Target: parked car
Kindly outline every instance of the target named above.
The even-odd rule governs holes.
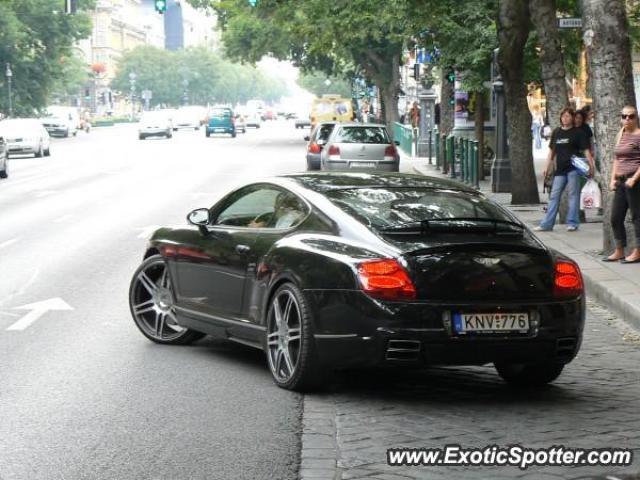
[[[188,226],[161,228],[151,236],[142,263],[132,277],[129,293],[130,310],[137,328],[149,339],[160,344],[188,344],[208,334],[264,350],[273,380],[279,387],[303,391],[322,384],[324,370],[353,367],[416,367],[428,365],[493,365],[504,380],[512,385],[539,386],[555,380],[580,349],[585,319],[585,294],[580,270],[574,261],[547,247],[511,213],[473,189],[450,180],[415,175],[335,172],[289,175],[252,183],[231,192],[210,208],[195,209],[187,216]]]
[[[294,124],[296,129],[300,128],[300,129],[304,128],[311,127],[310,115],[305,113],[299,113],[301,114],[296,114],[296,119],[295,117]]]
[[[57,136],[68,137],[71,135],[76,136],[78,131],[82,127],[82,122],[77,108],[73,107],[59,106],[48,106],[45,116],[41,120],[42,124],[51,136]]]
[[[140,140],[143,140],[149,137],[157,136],[169,138],[172,138],[172,123],[170,118],[166,112],[162,111],[148,111],[143,113],[139,121],[138,134]]]
[[[347,123],[337,125],[331,133],[321,154],[321,170],[380,170],[394,172],[399,171],[399,155],[395,146],[400,143],[391,141],[385,126],[376,124]]]
[[[320,170],[321,166],[321,152],[336,124],[336,122],[324,122],[318,124],[312,131],[309,136],[304,137],[307,142],[308,140],[306,157],[307,163],[307,170]]]
[[[190,106],[182,107],[177,110],[173,118],[173,127],[174,131],[183,128],[199,130],[203,118],[206,117],[206,110],[204,107]]]
[[[205,131],[206,137],[210,137],[211,134],[216,133],[226,133],[230,134],[232,138],[236,138],[236,129],[234,123],[234,114],[231,108],[227,107],[219,107],[211,110],[209,120]]]
[[[244,115],[243,115],[236,113],[234,117],[235,127],[235,128],[237,132],[246,133],[246,121]]]
[[[50,156],[50,138],[49,134],[42,124],[39,119],[31,118],[26,118],[22,119],[7,119],[0,122],[0,136],[5,139],[7,152],[7,157],[18,154],[32,154],[36,157]]]
[[[7,146],[4,138],[0,136],[0,178],[7,178],[8,176]]]

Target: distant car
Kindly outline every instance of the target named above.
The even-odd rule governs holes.
[[[260,114],[257,112],[250,112],[246,114],[245,119],[245,123],[247,127],[249,127],[260,128],[262,122]]]
[[[237,132],[246,133],[246,121],[244,115],[239,114],[235,114],[235,128]]]
[[[139,122],[138,133],[140,141],[149,137],[158,136],[169,138],[172,138],[172,123],[170,118],[166,112],[162,111],[149,111],[143,113]]]
[[[295,123],[295,127],[296,129],[310,127],[311,123],[310,118],[308,114],[296,114]]]
[[[8,176],[7,148],[6,143],[3,137],[0,137],[0,178],[7,178]]]
[[[321,152],[321,170],[380,170],[390,172],[399,172],[399,155],[396,148],[396,144],[392,142],[384,125],[374,124],[349,123],[345,124],[339,124],[334,128]]]
[[[174,131],[183,128],[199,130],[202,120],[206,115],[206,111],[200,107],[191,106],[187,107],[183,107],[177,110],[173,119],[173,127]]]
[[[317,125],[312,131],[310,135],[304,138],[308,141],[306,158],[307,162],[307,170],[320,170],[321,166],[321,152],[336,124],[336,122],[324,122]]]
[[[50,135],[43,126],[39,119],[30,118],[24,119],[8,119],[0,122],[0,136],[5,139],[7,152],[7,157],[18,154],[34,154],[35,157],[50,156]]]
[[[41,120],[42,124],[51,136],[57,136],[68,137],[71,135],[76,136],[79,128],[81,128],[82,122],[78,111],[75,107],[55,106],[48,107],[45,115]]]
[[[209,120],[205,130],[206,137],[210,137],[211,134],[218,133],[225,133],[230,134],[232,138],[236,138],[236,129],[234,123],[234,114],[231,108],[227,107],[219,107],[211,110]]]

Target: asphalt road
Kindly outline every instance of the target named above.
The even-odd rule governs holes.
[[[10,159],[10,178],[0,181],[0,458],[0,480],[109,479],[292,479],[297,477],[300,449],[301,396],[274,387],[262,354],[247,347],[208,338],[188,347],[163,347],[147,341],[134,326],[126,303],[129,281],[142,256],[148,235],[157,225],[182,224],[190,210],[211,205],[233,185],[268,175],[297,171],[304,168],[304,131],[295,130],[291,122],[272,122],[233,139],[226,136],[206,138],[203,131],[178,131],[173,138],[138,141],[135,126],[104,127],[74,138],[53,140],[51,158],[35,159],[28,157]]]

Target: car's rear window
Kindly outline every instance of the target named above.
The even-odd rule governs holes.
[[[341,127],[337,134],[336,142],[341,143],[381,144],[386,144],[390,143],[385,127],[367,126],[351,126],[349,127]]]
[[[478,196],[463,192],[451,190],[408,187],[406,188],[364,188],[335,190],[325,194],[336,205],[363,223],[376,228],[388,228],[425,220],[431,220],[451,218],[484,218],[510,221],[515,220],[498,206]]]
[[[211,117],[220,118],[227,118],[231,116],[231,111],[227,109],[216,109],[211,111]]]

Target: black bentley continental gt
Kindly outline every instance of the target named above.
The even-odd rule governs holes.
[[[540,385],[553,381],[576,355],[581,344],[585,313],[585,297],[581,273],[576,263],[545,246],[534,234],[509,212],[472,189],[447,180],[406,174],[310,173],[276,177],[234,190],[212,207],[193,210],[187,218],[190,225],[156,230],[130,285],[130,309],[137,327],[152,341],[164,344],[188,344],[208,334],[263,349],[276,385],[299,391],[318,386],[323,372],[348,367],[493,364],[502,378],[513,385]]]

